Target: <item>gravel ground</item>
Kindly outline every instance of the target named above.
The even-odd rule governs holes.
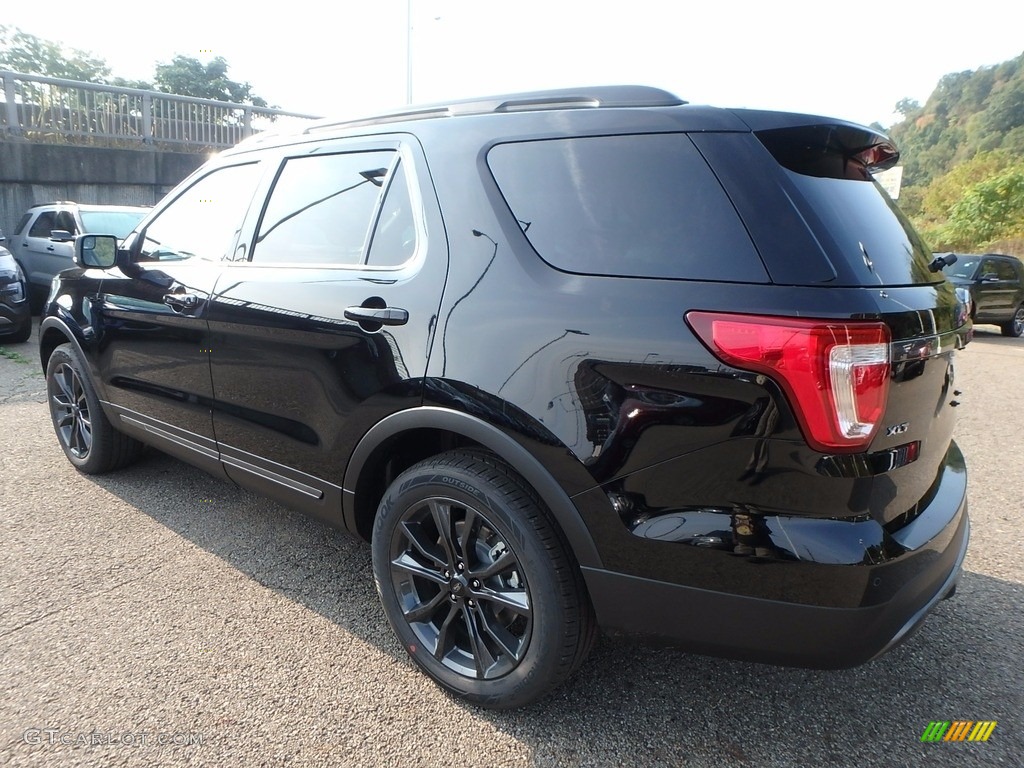
[[[1022,512],[1024,409],[1018,410],[1024,363],[1024,339],[1004,339],[985,325],[959,360],[957,386],[964,391],[957,437],[968,459],[973,538],[958,596],[941,604],[912,641],[877,661],[852,670],[820,672],[712,659],[603,638],[580,673],[565,687],[533,708],[511,713],[484,712],[453,701],[415,670],[389,632],[372,587],[369,547],[155,452],[129,470],[95,479],[77,474],[63,458],[49,424],[34,342],[0,349],[0,416],[6,448],[0,454],[0,689],[0,764],[22,766],[255,766],[259,765],[446,766],[907,766],[1022,765],[1023,746],[1024,550],[1016,530]],[[920,737],[929,720],[998,720],[989,742],[921,744]]]

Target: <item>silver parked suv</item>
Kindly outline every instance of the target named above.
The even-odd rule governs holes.
[[[44,294],[56,274],[75,265],[72,258],[75,235],[98,232],[114,234],[121,238],[129,233],[149,210],[147,207],[79,204],[68,200],[34,205],[22,216],[7,246],[25,273],[30,289],[35,288],[34,294]]]

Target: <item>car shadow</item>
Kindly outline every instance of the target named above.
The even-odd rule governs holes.
[[[961,747],[985,749],[984,762],[1013,764],[1024,751],[1024,731],[1010,727],[1023,710],[1019,676],[1024,586],[977,573],[966,572],[955,599],[943,602],[910,641],[879,659],[855,669],[827,671],[786,668],[704,657],[618,638],[601,637],[588,661],[570,682],[534,706],[511,712],[491,712],[455,701],[469,716],[483,719],[528,747],[534,766],[709,764],[709,756],[738,765],[858,765],[963,764],[963,754],[921,743],[922,732],[931,720],[1010,720],[989,743]],[[264,586],[312,610],[395,659],[410,665],[381,612],[373,583],[369,545],[273,502],[215,479],[152,450],[128,472],[89,479],[149,517]],[[753,619],[748,630],[754,635],[761,629]],[[694,616],[693,621],[714,621],[714,616]]]

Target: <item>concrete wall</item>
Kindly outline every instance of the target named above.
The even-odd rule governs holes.
[[[9,237],[26,209],[34,204],[63,200],[95,204],[153,205],[174,186],[205,161],[207,155],[170,152],[148,149],[121,149],[37,143],[11,139],[0,141],[0,227]]]

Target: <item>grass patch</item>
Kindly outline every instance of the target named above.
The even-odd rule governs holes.
[[[17,363],[24,364],[30,364],[31,361],[16,351],[5,348],[7,347],[0,346],[0,355]]]

